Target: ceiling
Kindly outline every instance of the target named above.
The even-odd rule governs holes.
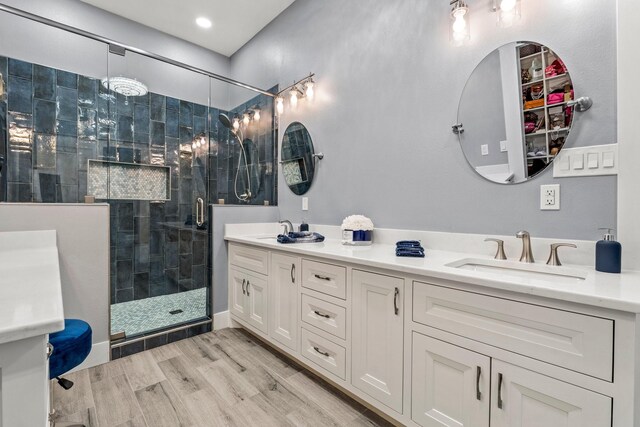
[[[230,57],[291,4],[296,0],[186,0],[181,1],[171,0],[81,0],[84,2],[113,13]],[[213,24],[211,28],[203,29],[195,24],[195,19],[202,16],[208,18]]]

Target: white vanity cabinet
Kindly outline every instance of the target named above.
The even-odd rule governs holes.
[[[267,327],[268,299],[268,282],[266,276],[262,276],[241,268],[234,267],[229,269],[229,281],[231,301],[231,313],[246,321],[260,331],[264,333],[268,333]]]
[[[412,405],[412,419],[420,425],[428,427],[489,427],[491,359],[484,355],[417,333],[413,333],[411,407]]]
[[[640,328],[640,319],[636,314],[572,301],[509,291],[494,287],[407,273],[401,263],[384,268],[369,266],[360,252],[351,258],[339,245],[326,254],[317,246],[307,246],[300,252],[293,246],[252,245],[239,242],[229,243],[229,298],[231,319],[348,393],[403,425],[433,427],[640,427],[640,396],[634,392],[640,388],[636,350]]]
[[[404,292],[404,279],[356,270],[352,274],[353,337],[352,342],[353,371],[351,384],[397,412],[402,412],[403,384],[403,319],[404,311],[401,303]]]
[[[299,330],[298,317],[300,302],[298,287],[300,280],[300,263],[299,258],[280,254],[271,254],[271,274],[269,280],[269,335],[274,339],[294,351],[298,349],[299,344],[298,335]]]
[[[612,399],[602,395],[577,386],[565,383],[541,374],[494,359],[492,363],[492,384],[493,390],[490,426],[495,427],[536,427],[543,426],[566,427],[611,427],[611,419]]]

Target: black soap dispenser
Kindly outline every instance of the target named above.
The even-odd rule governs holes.
[[[620,243],[616,241],[612,232],[614,230],[607,228],[603,228],[600,230],[606,230],[606,234],[604,235],[603,240],[598,241],[596,244],[596,270],[601,272],[614,273],[621,273],[621,258],[622,248]]]

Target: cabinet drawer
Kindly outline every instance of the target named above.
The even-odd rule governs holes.
[[[344,380],[346,379],[346,351],[343,347],[302,328],[301,333],[302,341],[301,350],[302,356],[331,373]]]
[[[418,282],[414,282],[413,297],[413,317],[414,321],[530,357],[608,381],[612,381],[614,320],[612,320],[493,297]]]
[[[337,297],[342,299],[346,299],[346,269],[345,267],[322,263],[302,259],[302,286],[326,294]]]
[[[302,294],[302,321],[342,339],[346,339],[346,308],[312,297],[308,295]]]
[[[247,269],[251,271],[265,275],[267,275],[269,267],[268,256],[268,251],[253,248],[242,245],[230,244],[229,249],[229,260],[230,264]]]

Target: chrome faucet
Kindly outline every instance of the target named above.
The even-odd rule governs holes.
[[[288,220],[282,220],[278,223],[284,226],[285,230],[284,229],[285,235],[287,235],[293,231],[293,227],[292,223]]]
[[[515,236],[522,239],[523,247],[520,259],[520,262],[535,263],[532,251],[530,237],[530,232],[524,231],[519,231]]]

